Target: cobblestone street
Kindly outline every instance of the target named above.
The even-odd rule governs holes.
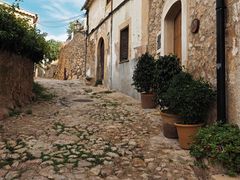
[[[65,81],[49,80],[39,79],[38,82],[48,88],[51,92],[57,94],[53,100],[46,102],[37,102],[30,106],[26,107],[20,115],[12,117],[0,122],[0,180],[22,179],[23,180],[43,180],[47,179],[66,180],[76,179],[87,180],[96,180],[100,179],[115,180],[121,179],[128,180],[159,180],[164,179],[175,180],[191,180],[198,179],[195,174],[193,169],[194,159],[190,157],[189,152],[180,149],[177,140],[170,140],[165,138],[162,134],[159,110],[142,110],[139,102],[131,98],[120,93],[107,91],[98,87],[94,87],[86,86],[78,81]]]

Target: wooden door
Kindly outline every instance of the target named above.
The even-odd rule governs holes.
[[[103,80],[104,78],[104,58],[105,54],[104,49],[104,40],[101,40],[100,45],[100,80]]]
[[[174,21],[174,52],[177,56],[177,57],[181,59],[182,55],[182,31],[181,29],[182,27],[181,23],[182,25],[181,20],[181,10],[177,15]]]

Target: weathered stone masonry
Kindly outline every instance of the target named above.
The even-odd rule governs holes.
[[[74,35],[74,36],[72,40],[66,44],[61,48],[59,60],[57,69],[56,78],[59,79],[63,80],[64,78],[64,71],[66,71],[66,75],[67,79],[77,79],[81,78],[85,76],[85,72],[86,46],[86,40],[84,32],[79,32]]]
[[[196,77],[202,77],[216,87],[216,19],[215,0],[184,0],[187,4],[187,26],[183,27],[187,32],[187,56],[186,69]],[[240,87],[240,60],[240,48],[240,2],[237,0],[226,0],[226,40],[226,53],[227,97],[228,119],[232,122],[240,125],[240,97],[238,91]],[[162,14],[164,6],[167,1],[151,0],[149,12],[150,12],[149,25],[149,44],[148,49],[150,53],[157,55],[157,36],[161,29]],[[192,20],[196,18],[200,19],[200,28],[198,33],[196,34],[191,33],[190,29]],[[175,0],[167,0],[171,2]]]
[[[30,60],[21,56],[9,53],[9,52],[4,51],[0,51],[0,120],[1,118],[1,113],[3,112],[7,112],[4,110],[9,109],[13,109],[16,107],[21,106],[25,104],[30,102],[32,99],[33,69],[33,62]]]

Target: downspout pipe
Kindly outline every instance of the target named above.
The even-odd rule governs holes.
[[[226,75],[225,74],[225,7],[226,9],[224,0],[216,0],[216,4],[217,32],[217,80],[217,121],[221,123],[225,123],[227,122],[226,111],[226,86],[225,79]]]
[[[89,13],[87,9],[86,16],[86,22],[87,20],[86,24],[87,28],[85,32],[85,62],[84,65],[85,71],[84,74],[86,79],[87,77],[87,67],[88,53],[88,39],[89,25]]]
[[[112,65],[113,66],[112,62],[113,56],[113,16],[114,14],[112,13],[113,11],[113,1],[111,1],[111,30],[109,31],[111,31],[110,34],[111,32],[110,36],[111,40],[110,41],[110,49],[111,47],[110,54],[111,52],[110,57],[110,64],[111,62],[110,67],[110,89],[114,88],[113,87],[113,69]]]

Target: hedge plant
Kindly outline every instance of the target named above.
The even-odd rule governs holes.
[[[34,27],[33,27],[28,24],[28,20],[21,18],[16,18],[14,14],[15,9],[13,8],[7,8],[1,5],[0,6],[0,50],[7,51],[26,57],[33,61],[37,63],[44,59],[44,56],[47,57],[49,52],[49,48],[47,42],[45,41],[44,34],[41,34],[39,30]]]
[[[145,53],[139,58],[137,64],[133,73],[133,78],[132,76],[133,81],[132,85],[136,87],[134,88],[139,92],[143,92],[148,93],[152,91],[154,83],[154,79],[155,63],[153,56],[147,53]]]
[[[240,130],[238,126],[231,125],[227,124],[215,124],[201,129],[198,133],[190,150],[190,154],[196,158],[198,162],[202,162],[203,164],[203,159],[208,159],[210,162],[220,164],[225,167],[229,175],[235,175],[240,173]]]
[[[173,77],[178,74],[182,71],[182,68],[180,64],[179,60],[176,55],[170,54],[171,55],[167,55],[159,57],[160,58],[156,60],[156,67],[154,73],[154,78],[155,86],[154,88],[157,94],[158,103],[160,101],[161,101],[162,94],[164,91],[165,93],[168,88]]]
[[[162,93],[162,98],[160,102],[161,107],[167,107],[167,111],[170,113],[179,115],[183,116],[184,121],[183,124],[195,124],[202,123],[206,117],[208,113],[210,105],[214,102],[216,93],[215,92],[208,83],[203,81],[202,79],[196,80],[188,73],[184,72],[180,72],[180,73],[173,77],[172,81],[170,83],[169,87],[166,92]]]

